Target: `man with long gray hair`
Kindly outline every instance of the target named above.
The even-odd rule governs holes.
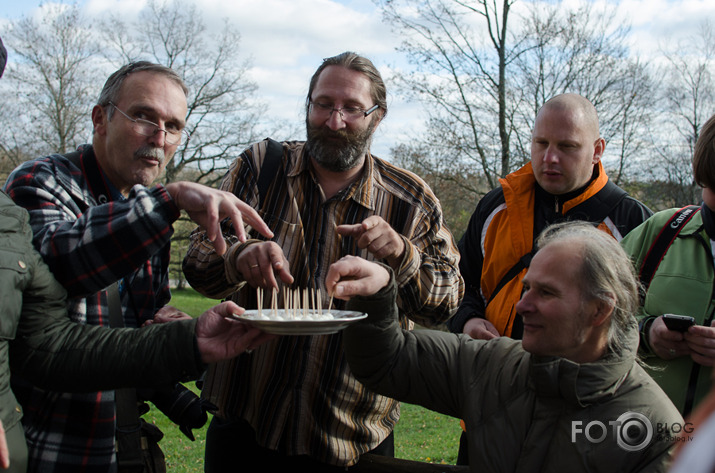
[[[339,298],[349,299],[348,308],[367,313],[368,317],[344,330],[344,347],[353,374],[372,391],[403,401],[420,405],[443,414],[463,419],[468,427],[469,471],[480,472],[550,471],[555,472],[666,472],[675,437],[686,427],[676,407],[637,361],[638,331],[634,316],[638,305],[638,287],[629,258],[615,239],[585,222],[559,224],[548,228],[536,244],[538,249],[523,280],[524,291],[516,307],[524,322],[523,340],[499,337],[487,341],[433,330],[405,331],[400,328],[397,318],[395,276],[389,268],[348,256],[332,265],[327,277],[327,288]]]

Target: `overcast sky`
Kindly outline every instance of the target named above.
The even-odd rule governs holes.
[[[244,56],[252,59],[251,77],[259,86],[258,94],[269,106],[269,116],[295,123],[302,130],[304,98],[310,76],[323,58],[348,50],[353,50],[370,58],[388,80],[393,67],[405,67],[404,59],[394,52],[399,40],[381,20],[380,15],[370,0],[195,0],[209,27],[220,28],[222,19],[228,17],[243,35],[240,46]],[[715,23],[715,0],[624,0],[607,2],[618,4],[618,13],[628,20],[632,27],[633,46],[646,59],[666,37],[694,32],[701,20],[708,18]],[[390,92],[388,81],[389,115],[378,129],[373,146],[374,153],[387,159],[390,146],[418,127],[424,114],[419,104],[407,104]],[[146,4],[146,0],[84,0],[78,2],[87,16],[111,11],[132,15]],[[11,21],[23,15],[32,15],[42,2],[38,0],[0,0],[0,21]],[[564,0],[569,6],[585,0]],[[608,0],[593,0],[600,4]],[[302,139],[303,135],[290,138]]]

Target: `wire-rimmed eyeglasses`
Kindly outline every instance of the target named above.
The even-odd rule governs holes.
[[[313,113],[318,116],[323,116],[327,119],[331,116],[333,112],[337,111],[343,121],[351,121],[366,117],[378,109],[379,105],[374,105],[368,109],[364,109],[357,107],[349,107],[335,108],[333,104],[318,102],[310,100],[310,108]]]
[[[190,140],[190,134],[185,130],[176,128],[172,129],[164,129],[159,127],[159,125],[150,121],[131,117],[126,113],[117,107],[114,103],[110,101],[109,104],[122,114],[126,118],[133,123],[132,129],[137,133],[144,136],[153,136],[158,132],[163,131],[165,134],[165,141],[171,145],[179,145]]]

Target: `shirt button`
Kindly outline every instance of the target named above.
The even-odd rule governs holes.
[[[18,261],[18,266],[22,269],[26,269],[27,266],[25,262],[21,260]]]

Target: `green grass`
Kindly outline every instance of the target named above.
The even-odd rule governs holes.
[[[461,430],[459,420],[433,412],[418,406],[403,403],[401,409],[401,418],[395,429],[395,456],[399,458],[432,463],[455,464]],[[192,442],[184,436],[174,424],[170,421],[155,407],[144,417],[146,421],[155,423],[164,433],[164,438],[160,444],[165,455],[169,473],[203,472],[203,456],[205,445],[205,434],[208,423],[201,429],[193,431],[196,441]],[[172,305],[196,317],[218,302],[205,298],[192,289],[172,290]],[[198,393],[193,382],[185,385]]]
[[[220,303],[222,301],[206,298],[193,289],[192,288],[180,289],[182,290],[172,289],[171,295],[172,294],[170,305],[171,305],[194,317],[198,317],[207,309]]]

